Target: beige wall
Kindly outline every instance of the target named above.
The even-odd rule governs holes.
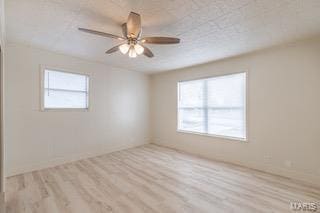
[[[71,57],[40,50],[25,46],[14,44],[8,44],[6,49],[5,80],[5,113],[6,171],[8,176],[65,162],[144,144],[149,141],[148,119],[149,115],[149,77],[145,74],[110,67],[102,64],[89,62]],[[40,112],[40,64],[91,75],[90,112]]]
[[[320,94],[320,38],[270,49],[239,57],[185,69],[157,74],[153,75],[151,79],[152,90],[151,95],[151,106],[152,138],[153,142],[159,144],[198,154],[207,158],[218,159],[294,178],[303,180],[320,185]],[[248,142],[242,142],[225,139],[176,132],[177,116],[176,110],[177,100],[177,81],[204,77],[242,71],[248,70]]]
[[[6,49],[5,104],[6,127],[5,131],[7,176],[86,157],[105,153],[146,143],[149,141],[149,133],[154,143],[180,149],[214,159],[218,159],[314,183],[320,185],[320,142],[320,113],[319,109],[320,101],[319,95],[320,87],[320,38],[266,50],[243,56],[199,66],[163,73],[156,74],[151,77],[151,88],[149,88],[149,77],[143,74],[114,68],[101,64],[89,62],[75,58],[48,52],[17,44],[9,44]],[[177,81],[243,71],[248,71],[248,143],[218,138],[176,132],[176,85]],[[40,112],[40,79],[39,68],[40,64],[46,65],[91,75],[92,84],[90,112]],[[151,105],[151,114],[149,118],[149,96]],[[149,119],[152,127],[149,132]]]

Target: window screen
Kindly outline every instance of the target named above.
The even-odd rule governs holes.
[[[54,70],[50,70],[46,69],[44,72],[44,108],[47,109],[88,109],[88,97],[89,79],[87,75],[83,75],[64,72]]]
[[[212,135],[225,136],[246,139],[246,73],[238,73],[240,74],[235,74],[197,80],[181,82],[178,83],[178,130],[208,134]]]

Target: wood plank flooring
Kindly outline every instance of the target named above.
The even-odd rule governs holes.
[[[8,178],[6,192],[7,200],[6,207],[7,213],[23,213],[27,212],[46,213],[78,213],[121,212],[125,213],[138,212],[163,212],[167,213],[174,212],[246,212],[290,212],[290,201],[317,202],[319,209],[320,195],[320,189],[305,185],[285,178],[264,173],[254,170],[229,164],[204,159],[170,149],[154,145],[145,145],[145,146],[112,153],[51,168]]]

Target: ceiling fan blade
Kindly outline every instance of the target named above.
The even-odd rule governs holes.
[[[148,57],[150,58],[154,57],[154,55],[150,49],[143,45],[141,45],[144,49],[143,54]]]
[[[141,18],[139,14],[132,12],[130,12],[126,25],[127,25],[127,37],[138,38],[140,36],[141,30]]]
[[[115,52],[119,50],[119,46],[123,44],[121,44],[116,46],[115,46],[110,49],[106,51],[106,54],[110,54]]]
[[[123,24],[122,25],[122,30],[123,36],[127,38],[127,24],[125,23]]]
[[[180,39],[179,38],[167,37],[145,37],[141,39],[142,44],[143,43],[156,44],[175,44],[180,43]]]
[[[126,38],[119,36],[118,36],[111,34],[103,32],[93,30],[84,28],[78,28],[78,30],[88,33],[89,33],[102,36],[105,37],[112,38],[120,40],[125,40]]]

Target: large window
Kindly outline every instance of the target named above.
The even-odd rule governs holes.
[[[59,71],[55,70],[45,69],[43,75],[43,108],[46,109],[88,109],[88,99],[89,77],[86,75],[77,74]]]
[[[237,73],[239,74],[234,74],[203,79],[179,82],[178,85],[178,130],[183,131],[236,138],[242,139],[246,139],[246,73]]]

